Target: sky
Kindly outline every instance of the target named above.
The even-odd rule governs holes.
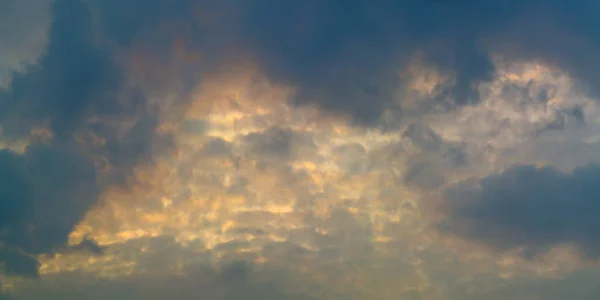
[[[231,300],[359,300],[600,299],[600,184],[600,3],[584,0],[475,1],[417,0],[0,0],[0,299]]]

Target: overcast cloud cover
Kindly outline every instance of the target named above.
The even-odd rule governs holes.
[[[9,299],[310,299],[599,299],[600,241],[595,231],[600,225],[600,111],[600,3],[578,0],[481,1],[419,0],[276,0],[0,0],[0,296]]]

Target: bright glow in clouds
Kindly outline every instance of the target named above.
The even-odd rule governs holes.
[[[152,163],[134,168],[131,188],[111,187],[70,235],[69,245],[79,245],[84,238],[92,239],[105,249],[101,256],[88,251],[62,251],[55,255],[41,255],[40,280],[11,279],[7,281],[19,300],[56,294],[60,299],[80,299],[76,291],[93,290],[96,281],[131,295],[145,295],[151,299],[160,299],[160,292],[151,292],[159,280],[175,289],[196,288],[173,278],[190,276],[190,266],[199,265],[221,269],[238,260],[250,264],[258,277],[273,270],[295,276],[279,288],[318,299],[478,299],[498,299],[530,281],[533,299],[556,299],[546,292],[546,286],[572,284],[559,278],[573,276],[596,276],[576,271],[586,265],[571,245],[558,246],[530,261],[522,257],[518,249],[502,253],[440,232],[435,227],[441,216],[437,210],[443,188],[466,178],[483,177],[519,163],[548,165],[567,170],[590,161],[598,161],[598,151],[558,161],[556,147],[570,148],[578,140],[596,148],[598,116],[595,103],[578,92],[567,75],[539,64],[498,64],[498,78],[481,88],[482,103],[468,108],[400,120],[396,130],[384,131],[353,126],[343,118],[329,116],[310,106],[298,108],[285,104],[295,89],[271,83],[255,68],[241,67],[224,75],[216,74],[195,87],[185,120],[174,121],[165,116],[161,129],[176,133],[176,148]],[[418,66],[410,73],[414,84],[396,96],[416,105],[435,92]],[[585,107],[585,126],[572,114],[560,114],[579,105]],[[91,294],[85,299],[120,296],[107,291],[95,296]],[[199,293],[218,288],[199,284]],[[113,299],[142,299],[122,296]]]
[[[599,5],[593,1],[534,0],[528,1],[461,1],[127,0],[0,0],[0,299],[231,300],[465,300],[600,299],[600,217],[600,112]]]

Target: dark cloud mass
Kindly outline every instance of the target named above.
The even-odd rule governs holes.
[[[5,271],[27,275],[35,274],[34,261],[29,255],[51,252],[66,242],[68,235],[94,202],[99,192],[96,180],[96,173],[92,162],[67,149],[56,147],[34,145],[28,147],[24,154],[19,154],[6,150],[0,150],[0,246],[0,262],[3,262]]]
[[[555,246],[563,244],[574,244],[579,247],[587,257],[596,258],[600,257],[600,240],[597,233],[600,223],[598,216],[600,211],[600,187],[597,183],[600,179],[600,165],[588,165],[574,169],[570,174],[548,167],[539,168],[534,166],[515,166],[499,174],[491,175],[480,180],[465,181],[445,191],[448,202],[449,221],[441,227],[457,234],[486,244],[499,250],[524,248],[524,255],[532,257]]]
[[[38,65],[30,67],[26,74],[16,74],[8,93],[0,96],[1,119],[6,133],[27,133],[28,128],[48,123],[57,139],[63,140],[71,138],[74,132],[81,126],[85,116],[90,113],[118,112],[115,94],[119,83],[120,71],[113,61],[111,53],[96,44],[91,12],[85,3],[77,1],[56,1],[53,7],[53,22],[49,32],[49,43]]]
[[[392,106],[392,96],[398,84],[397,75],[415,53],[422,55],[426,63],[454,77],[453,82],[440,87],[453,103],[463,105],[479,101],[478,84],[493,79],[494,71],[491,55],[500,55],[507,59],[529,60],[538,59],[561,67],[593,88],[599,79],[595,67],[600,63],[594,54],[600,40],[595,30],[597,4],[589,1],[542,0],[520,1],[387,1],[352,0],[348,1],[269,1],[263,0],[233,1],[150,0],[140,6],[134,1],[123,4],[121,0],[96,1],[108,34],[122,45],[129,46],[135,43],[142,43],[156,53],[168,54],[164,45],[170,45],[175,38],[184,37],[190,46],[202,52],[208,65],[218,65],[232,56],[243,54],[255,60],[271,80],[299,87],[295,103],[315,103],[330,111],[351,115],[358,123],[368,124],[377,120],[385,108]]]
[[[67,241],[68,235],[96,201],[103,185],[94,161],[97,153],[109,152],[108,161],[121,172],[126,172],[149,147],[154,125],[142,123],[143,130],[134,125],[135,142],[116,140],[115,128],[87,124],[90,118],[112,117],[116,118],[132,115],[128,108],[119,104],[117,95],[120,87],[124,83],[123,70],[117,63],[115,53],[104,45],[93,20],[93,13],[86,2],[74,0],[60,0],[54,2],[52,9],[53,21],[49,31],[49,42],[37,65],[29,66],[26,72],[14,75],[10,89],[0,91],[0,122],[3,138],[10,141],[25,138],[33,131],[42,128],[48,129],[49,133],[28,147],[23,154],[0,149],[0,250],[4,253],[0,258],[5,270],[22,275],[31,275],[37,273],[32,271],[31,255],[53,252]],[[105,149],[84,147],[76,137],[83,133],[92,134],[107,141]],[[18,262],[13,258],[20,255],[24,267],[17,267]]]
[[[271,81],[297,87],[294,104],[316,104],[329,112],[348,116],[358,124],[374,125],[385,109],[396,105],[393,99],[398,87],[403,87],[397,76],[416,53],[422,56],[424,63],[452,76],[454,80],[439,87],[455,107],[478,102],[478,85],[491,79],[495,72],[491,57],[497,55],[516,60],[540,60],[563,68],[593,93],[600,85],[599,66],[598,3],[593,1],[542,0],[518,1],[322,0],[229,0],[223,1],[193,0],[55,0],[52,6],[52,20],[47,47],[36,64],[13,76],[10,88],[0,91],[0,123],[4,140],[18,140],[29,136],[34,129],[46,128],[52,136],[39,141],[22,154],[4,150],[0,151],[0,248],[5,269],[19,270],[5,258],[16,253],[25,256],[48,252],[65,243],[69,232],[95,202],[110,174],[101,173],[96,159],[100,156],[122,183],[133,167],[151,161],[157,152],[172,147],[172,140],[155,132],[161,118],[149,107],[147,90],[133,84],[127,58],[142,59],[142,65],[168,66],[171,60],[183,58],[175,74],[166,69],[152,85],[152,92],[165,88],[172,81],[180,81],[186,89],[192,87],[203,75],[237,59],[250,59]],[[541,171],[545,180],[567,179],[566,191],[579,192],[573,207],[564,204],[564,194],[551,194],[561,212],[583,213],[586,217],[567,217],[551,224],[555,232],[542,237],[541,245],[564,240],[567,229],[578,233],[576,241],[595,251],[590,225],[597,225],[590,214],[594,203],[588,195],[595,191],[593,185],[575,184],[570,176]],[[286,158],[294,155],[289,148],[295,142],[286,131],[270,130],[273,137],[264,142],[260,136],[255,150]],[[557,217],[551,214],[541,223],[522,220],[526,236],[547,232],[537,227]],[[201,64],[189,63],[188,51],[201,54]],[[106,142],[99,145],[80,142],[92,137]],[[581,173],[592,172],[581,169],[571,176],[586,180]],[[25,273],[31,274],[31,263],[25,259]],[[495,187],[494,176],[482,182]],[[515,237],[509,240],[512,244],[526,243]],[[508,205],[526,205],[508,201]]]

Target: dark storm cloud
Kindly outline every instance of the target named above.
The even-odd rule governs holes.
[[[21,154],[6,150],[0,150],[0,252],[0,262],[6,272],[28,276],[36,273],[33,255],[55,251],[66,243],[69,233],[96,201],[107,179],[100,178],[94,159],[98,153],[106,154],[109,163],[121,174],[126,174],[134,165],[147,158],[156,125],[154,118],[142,118],[124,139],[118,139],[116,132],[118,125],[110,127],[106,124],[87,124],[90,118],[110,117],[116,119],[132,116],[135,109],[119,104],[118,92],[125,81],[123,68],[117,64],[116,55],[95,26],[93,13],[86,2],[77,0],[56,0],[52,6],[52,24],[50,28],[48,45],[36,65],[29,66],[24,73],[14,74],[10,88],[0,91],[0,125],[2,129],[2,139],[17,140],[27,137],[32,130],[46,127],[52,135],[49,139],[37,141]],[[83,146],[76,137],[78,133],[93,134],[107,142],[100,148],[89,145]],[[98,248],[85,243],[81,246],[98,253]]]
[[[173,58],[180,59],[182,48],[201,53],[201,64],[179,62],[176,77],[187,88],[192,87],[204,72],[209,72],[241,56],[254,60],[271,81],[298,87],[295,104],[317,104],[327,111],[351,116],[359,124],[374,124],[386,107],[393,106],[392,97],[397,89],[398,74],[415,53],[419,53],[426,63],[454,76],[454,82],[439,87],[449,102],[459,106],[478,102],[477,85],[493,78],[494,69],[490,59],[492,53],[523,60],[537,59],[562,67],[591,90],[600,85],[598,49],[598,3],[591,1],[542,0],[522,1],[490,1],[344,0],[269,1],[265,0],[131,0],[55,0],[52,6],[53,20],[46,49],[35,66],[29,66],[25,72],[13,75],[10,89],[0,91],[0,124],[5,139],[26,137],[33,128],[47,127],[54,135],[46,144],[32,147],[24,154],[2,153],[6,168],[1,201],[6,208],[0,220],[4,249],[17,249],[27,254],[46,252],[65,242],[68,232],[96,200],[98,187],[90,174],[98,175],[92,164],[87,162],[91,156],[102,155],[121,177],[126,177],[131,168],[152,159],[156,152],[173,146],[170,138],[157,136],[155,132],[159,122],[155,112],[146,112],[128,132],[123,134],[122,120],[132,118],[147,109],[147,93],[123,87],[130,83],[126,66],[120,64],[125,57],[151,58],[141,64],[164,66]],[[284,131],[268,131],[283,138],[270,146],[255,146],[279,158],[294,157]],[[81,133],[83,141],[91,135],[107,142],[102,145],[82,147],[74,136]],[[159,89],[174,79],[160,77],[151,83],[152,88]],[[90,120],[106,117],[113,123],[90,124]],[[43,201],[39,191],[50,194]],[[56,166],[62,160],[68,167]]]
[[[600,223],[598,216],[600,212],[600,184],[600,165],[588,165],[574,169],[570,174],[549,167],[539,168],[532,166],[515,166],[501,173],[488,176],[482,179],[463,182],[445,191],[449,218],[448,223],[442,225],[443,229],[486,244],[498,250],[524,248],[524,256],[531,257],[556,245],[570,243],[580,247],[587,257],[594,258],[600,257],[600,240],[597,233]]]
[[[38,65],[30,67],[26,73],[15,75],[10,90],[0,95],[0,120],[5,128],[5,132],[16,134],[27,130],[32,126],[38,126],[48,122],[57,139],[64,140],[70,138],[84,120],[85,116],[92,111],[99,113],[115,112],[118,108],[115,95],[121,74],[114,62],[110,52],[95,44],[92,17],[88,7],[80,1],[61,0],[55,2],[52,9],[53,21],[49,34],[49,43]]]
[[[94,202],[99,192],[96,180],[96,173],[92,162],[65,148],[35,145],[28,147],[24,154],[19,154],[6,150],[0,150],[0,246],[0,251],[5,255],[0,255],[0,263],[4,263],[4,270],[13,273],[26,270],[22,275],[32,275],[31,255],[50,252],[67,241],[68,235]],[[23,269],[17,266],[20,262],[24,262]],[[24,258],[18,260],[14,257]]]
[[[151,152],[148,148],[155,138],[155,130],[158,125],[158,116],[146,107],[146,93],[133,87],[125,89],[128,75],[126,67],[120,64],[118,50],[97,25],[94,12],[87,2],[78,0],[57,0],[52,7],[53,21],[49,31],[49,42],[43,54],[36,65],[31,65],[25,73],[15,74],[10,89],[0,92],[0,120],[5,138],[20,137],[28,134],[32,128],[48,126],[53,135],[52,144],[72,144],[76,133],[87,133],[106,140],[105,148],[101,149],[111,164],[124,168],[130,168],[141,160],[147,159]],[[135,126],[126,126],[124,121],[130,121],[135,119]],[[168,148],[169,140],[158,141]],[[130,127],[124,135],[122,127]],[[112,122],[102,122],[102,117]]]
[[[476,45],[466,24],[450,14],[444,15],[439,20],[435,14],[437,9],[445,9],[436,4],[405,1],[382,1],[375,3],[368,1],[354,0],[350,1],[279,1],[275,6],[269,1],[256,1],[243,16],[252,48],[264,68],[273,80],[285,82],[300,86],[297,103],[316,102],[326,109],[349,114],[358,122],[370,123],[379,117],[386,105],[390,103],[396,80],[396,74],[414,51],[425,51],[429,62],[445,69],[458,71],[457,80],[451,91],[457,103],[465,103],[477,100],[476,91],[470,88],[472,83],[489,79],[493,72],[492,64]],[[444,32],[446,27],[455,27],[457,36],[440,48],[433,47],[427,50],[428,44],[452,32]],[[438,20],[446,24],[437,24]]]
[[[241,1],[173,0],[128,1],[94,1],[108,33],[123,46],[143,45],[148,47],[147,51],[169,55],[168,46],[177,38],[185,38],[188,46],[201,52],[205,58],[203,63],[215,66],[236,55],[243,54],[253,58],[272,81],[290,84],[299,88],[295,102],[299,104],[315,103],[332,112],[351,115],[358,123],[370,124],[379,118],[384,109],[392,105],[392,98],[398,84],[397,75],[415,53],[419,53],[426,63],[454,76],[453,82],[440,85],[441,101],[449,101],[459,106],[478,102],[478,85],[493,78],[495,71],[490,55],[496,54],[508,59],[529,60],[536,59],[561,67],[592,89],[600,79],[596,71],[600,61],[596,56],[600,40],[600,36],[594,28],[598,27],[598,4],[592,1],[551,0],[511,1],[386,0],[378,1],[356,0],[301,1],[287,0],[277,1],[261,0]]]

